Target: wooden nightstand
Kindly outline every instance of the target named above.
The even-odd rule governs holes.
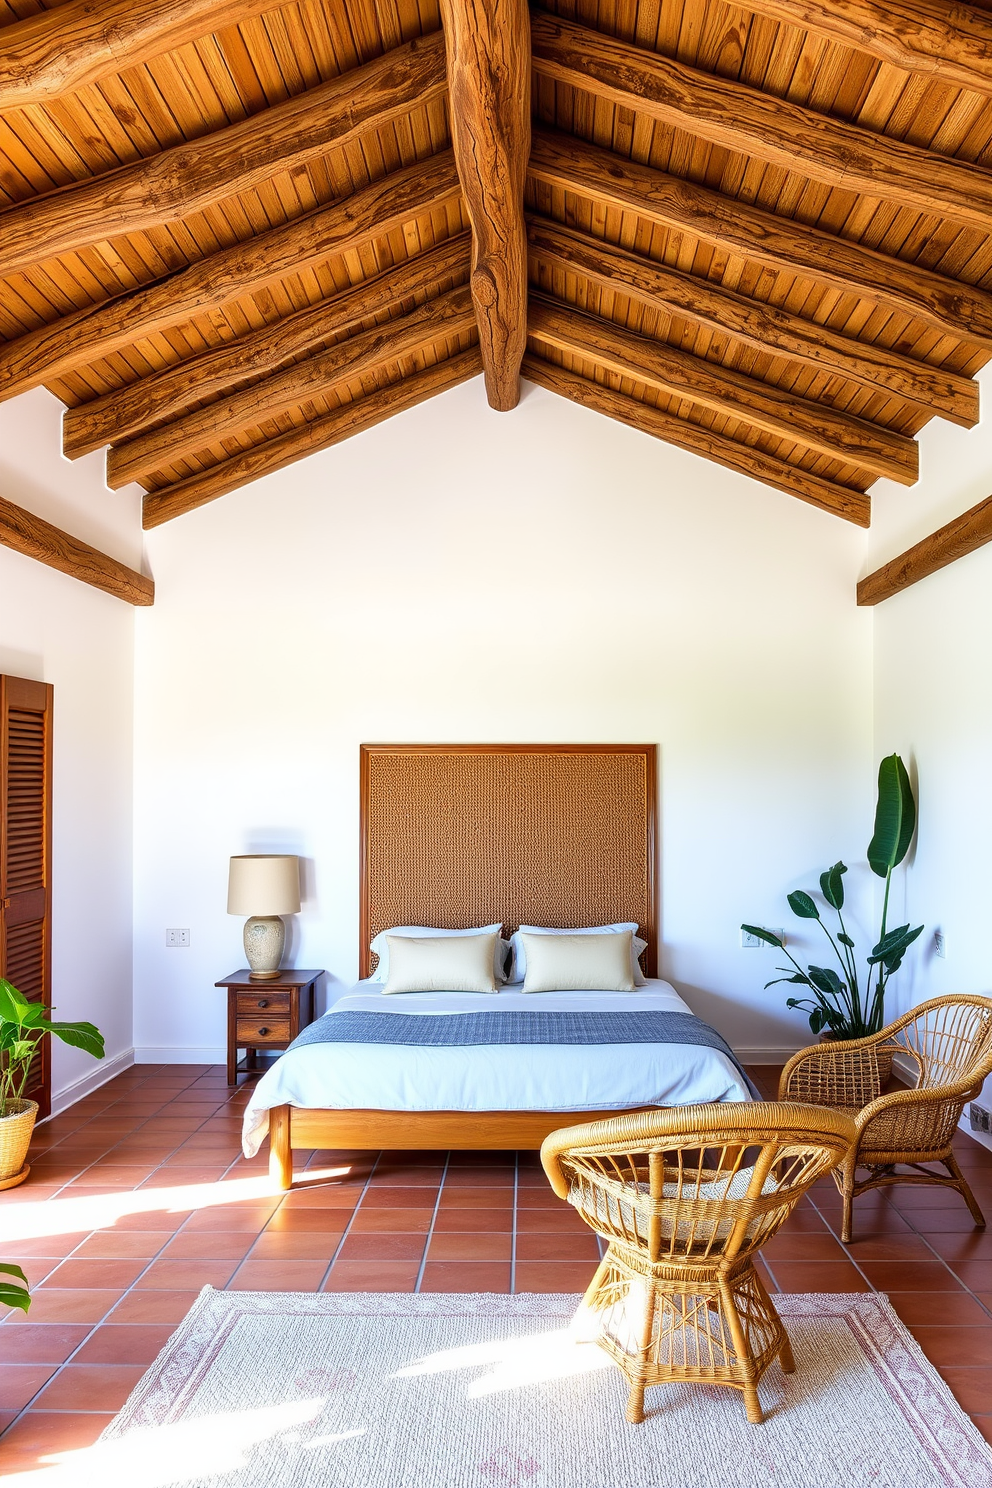
[[[314,1019],[314,986],[325,972],[318,970],[281,970],[278,979],[252,982],[248,970],[240,970],[214,985],[228,989],[227,1081],[229,1085],[236,1085],[238,1073],[257,1069],[257,1050],[285,1050],[298,1033]],[[245,1063],[238,1067],[238,1048],[246,1049]]]

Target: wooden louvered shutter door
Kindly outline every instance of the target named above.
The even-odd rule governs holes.
[[[0,676],[0,973],[30,999],[51,1004],[51,910],[52,686],[9,676]],[[49,1038],[42,1043],[25,1095],[39,1103],[39,1116],[49,1115],[51,1098]]]

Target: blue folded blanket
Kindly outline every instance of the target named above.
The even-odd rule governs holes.
[[[690,1013],[652,1010],[628,1012],[517,1010],[450,1014],[410,1014],[349,1011],[328,1014],[306,1027],[290,1045],[288,1051],[319,1043],[350,1043],[445,1047],[539,1044],[553,1045],[682,1044],[714,1049],[727,1056],[754,1097],[759,1094],[726,1041],[709,1025]]]

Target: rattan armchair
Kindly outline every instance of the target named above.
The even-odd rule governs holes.
[[[940,1183],[961,1193],[978,1227],[985,1227],[985,1219],[951,1150],[964,1104],[979,1094],[985,1077],[992,1071],[992,1000],[971,994],[925,1001],[875,1035],[854,1041],[820,1043],[797,1053],[786,1065],[780,1078],[779,1099],[809,1102],[846,1113],[855,1120],[857,1139],[833,1177],[843,1197],[842,1240],[851,1241],[854,1198],[870,1189],[892,1183]],[[895,1059],[898,1072],[915,1077],[916,1086],[881,1094]],[[922,1166],[934,1163],[943,1164],[946,1174]],[[908,1165],[913,1172],[895,1172],[896,1165]],[[868,1169],[868,1176],[858,1181],[857,1169]]]
[[[602,1121],[551,1133],[541,1148],[542,1161],[554,1191],[574,1206],[587,1224],[610,1244],[584,1298],[584,1311],[596,1325],[595,1338],[625,1373],[630,1386],[626,1415],[630,1422],[643,1422],[645,1386],[675,1381],[728,1385],[742,1390],[749,1422],[764,1420],[756,1386],[776,1356],[787,1374],[795,1369],[787,1334],[752,1261],[759,1248],[778,1230],[808,1187],[845,1156],[855,1133],[852,1120],[839,1113],[791,1104],[754,1102],[683,1107]]]

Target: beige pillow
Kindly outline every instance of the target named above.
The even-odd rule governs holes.
[[[532,993],[571,990],[635,991],[631,955],[632,931],[618,933],[598,934],[560,934],[551,935],[520,933],[526,964],[523,992]]]
[[[497,933],[486,933],[475,935],[412,938],[388,934],[388,975],[382,994],[447,991],[454,992],[493,993],[497,991],[494,970]]]

